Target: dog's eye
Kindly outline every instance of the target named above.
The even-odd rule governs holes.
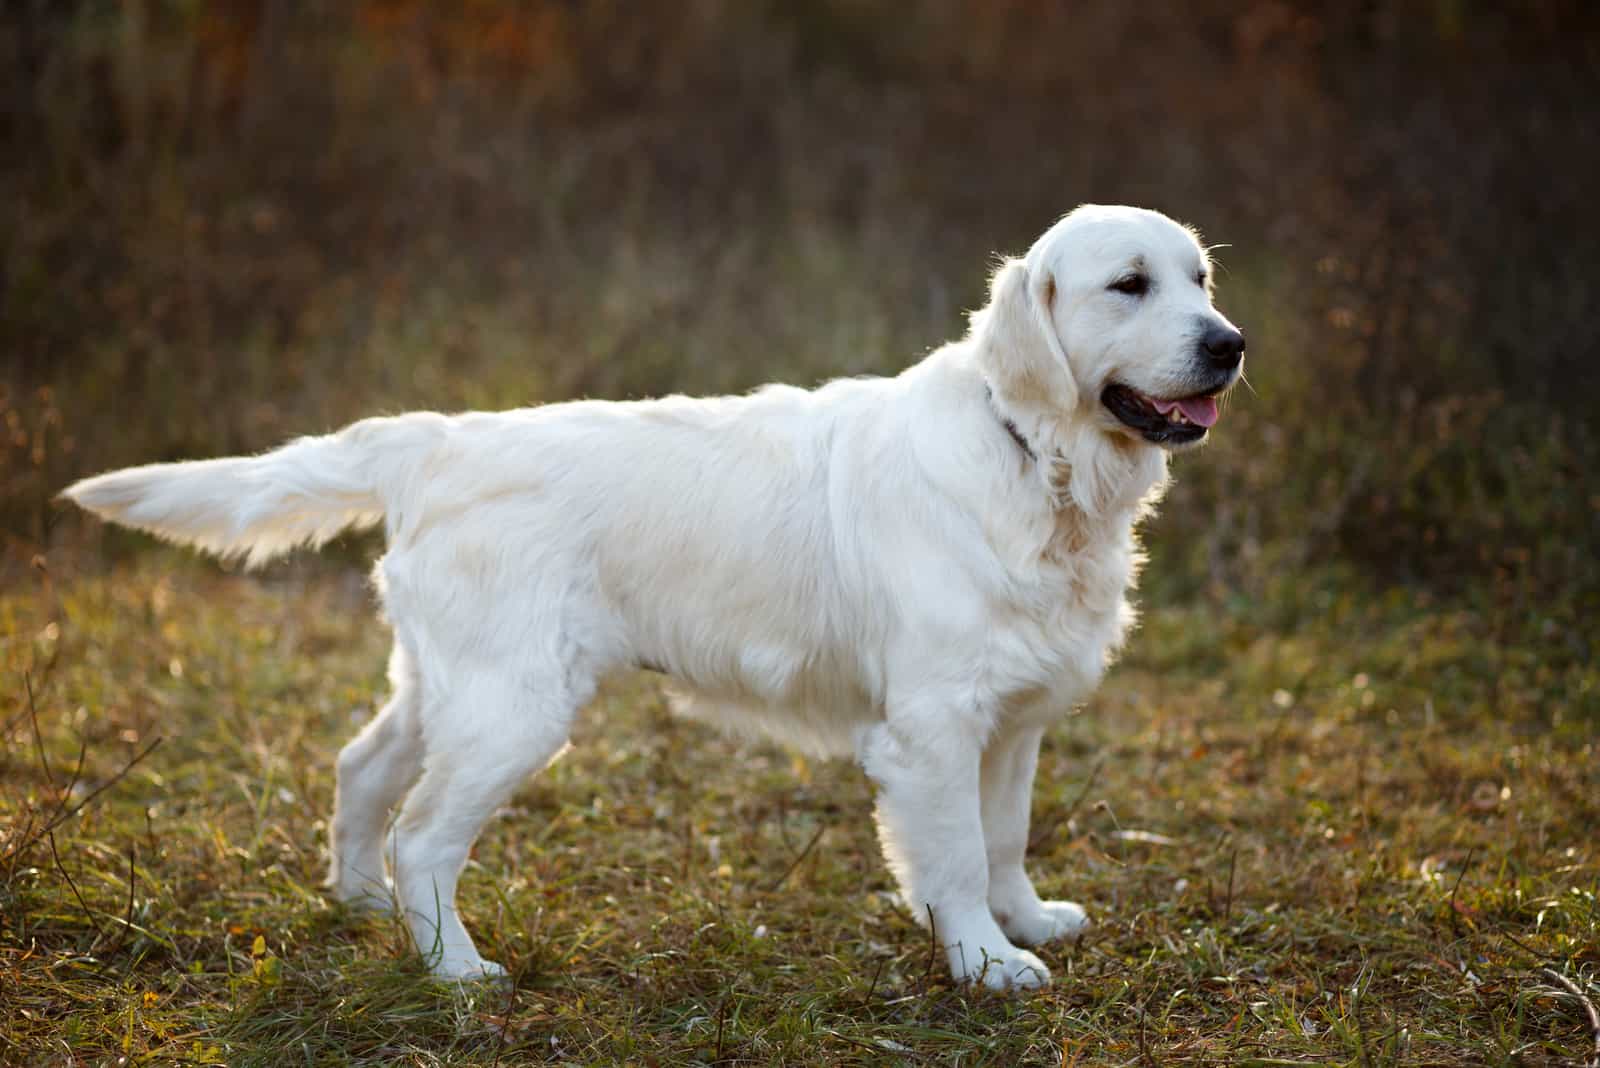
[[[1205,288],[1208,277],[1207,272],[1203,271],[1198,272],[1196,278],[1197,283],[1201,288]]]
[[[1149,280],[1147,276],[1140,274],[1133,274],[1121,278],[1111,284],[1108,288],[1112,291],[1134,296],[1142,296],[1147,292],[1149,285]]]

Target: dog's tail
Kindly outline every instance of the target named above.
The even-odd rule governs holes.
[[[65,489],[61,495],[103,518],[255,566],[302,545],[317,547],[348,528],[375,525],[384,519],[387,506],[422,449],[437,439],[443,417],[415,415],[364,420],[332,435],[301,438],[259,456],[157,464],[118,470],[83,480]]]

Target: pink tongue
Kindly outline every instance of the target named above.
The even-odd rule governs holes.
[[[1204,427],[1209,427],[1217,422],[1219,415],[1217,403],[1214,397],[1207,396],[1182,400],[1178,403],[1184,413],[1192,422]]]
[[[1173,408],[1180,408],[1185,416],[1192,422],[1203,427],[1209,428],[1217,422],[1219,415],[1215,396],[1188,398],[1176,401],[1160,401],[1152,400],[1154,407],[1163,415],[1170,413]]]

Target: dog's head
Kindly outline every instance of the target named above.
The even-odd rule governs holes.
[[[1088,417],[1104,430],[1174,450],[1200,443],[1218,417],[1217,398],[1241,376],[1245,343],[1242,333],[1212,305],[1211,261],[1193,231],[1157,212],[1132,208],[1087,205],[1067,215],[1041,237],[1022,260],[1009,261],[995,277],[990,303],[975,325],[983,344],[984,371],[1005,403],[1053,422]]]

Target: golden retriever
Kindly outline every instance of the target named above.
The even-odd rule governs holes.
[[[881,845],[910,914],[933,927],[955,977],[1001,989],[1046,984],[1048,967],[1024,946],[1078,933],[1087,920],[1076,903],[1041,900],[1024,869],[1031,788],[1042,731],[1094,688],[1134,618],[1126,597],[1140,560],[1134,527],[1163,491],[1169,452],[1200,442],[1218,417],[1216,398],[1241,376],[1244,337],[1212,304],[1208,255],[1192,231],[1153,211],[1085,205],[1053,225],[1023,257],[1004,263],[968,333],[893,377],[837,379],[811,391],[774,384],[744,396],[553,404],[520,411],[374,418],[258,456],[136,467],[77,482],[64,495],[102,517],[253,564],[357,525],[383,524],[388,546],[374,573],[394,635],[391,699],[339,756],[330,887],[344,902],[398,907],[435,972],[458,979],[503,973],[478,953],[454,906],[458,876],[480,827],[525,779],[557,756],[602,675],[643,666],[671,675],[685,711],[818,753],[853,756],[875,784]]]

